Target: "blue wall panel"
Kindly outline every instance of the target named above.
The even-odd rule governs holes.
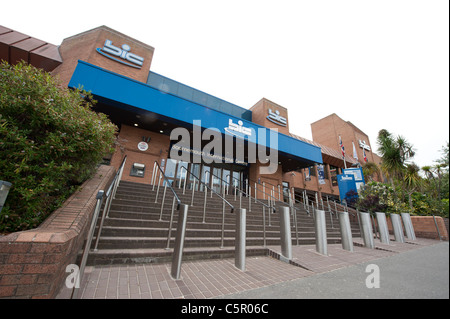
[[[164,93],[144,83],[139,82],[95,66],[82,61],[79,61],[68,87],[77,88],[81,86],[87,91],[89,91],[95,96],[114,101],[120,104],[127,105],[139,108],[187,123],[186,127],[191,127],[193,120],[202,120],[202,128],[218,128],[223,134],[228,134],[225,130],[229,125],[229,119],[235,124],[242,120],[243,126],[252,130],[252,137],[249,141],[255,141],[259,129],[266,131],[266,141],[257,140],[258,144],[270,146],[269,137],[269,129],[259,125],[225,113],[205,107],[170,94]],[[278,133],[278,150],[289,155],[311,162],[322,163],[322,157],[320,148],[305,142],[298,140],[286,135]]]

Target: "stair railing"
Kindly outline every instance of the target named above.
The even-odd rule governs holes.
[[[219,197],[222,201],[222,216],[221,243],[221,248],[225,247],[224,246],[225,223],[225,204],[227,204],[231,209],[231,213],[234,213],[234,206],[225,199],[224,196],[226,194],[221,195],[212,188],[202,181],[197,176],[190,172],[184,166],[180,167],[186,171],[186,176],[185,181],[187,178],[187,174],[195,178],[194,183],[192,189],[191,201],[191,205],[193,205],[193,202],[195,190],[195,180],[198,180],[199,184],[203,184],[205,187],[205,192],[204,190],[205,196],[204,200],[203,223],[205,223],[206,213],[207,191],[209,189],[212,195],[213,193]]]
[[[91,246],[102,205],[106,194],[106,202],[103,208],[103,212],[94,250],[96,250],[100,236],[101,232],[101,228],[103,224],[104,219],[106,215],[109,211],[110,206],[112,197],[114,197],[123,172],[123,168],[126,161],[127,156],[125,156],[114,178],[105,194],[104,190],[99,190],[96,195],[96,205],[92,217],[89,228],[85,245],[83,251],[79,268],[78,273],[75,279],[75,284],[72,291],[71,295],[71,299],[77,299],[79,291],[81,287],[81,283],[88,257]]]
[[[162,213],[164,208],[165,196],[168,186],[174,196],[172,203],[168,232],[166,249],[169,249],[174,216],[175,204],[177,201],[178,218],[177,235],[176,233],[171,268],[171,276],[176,280],[180,279],[183,252],[188,212],[188,205],[182,203],[179,197],[173,188],[170,182],[157,161],[155,160],[154,169],[157,169],[159,174],[158,187],[155,199],[155,204],[157,201],[162,178],[163,180],[164,188],[164,192],[161,204],[160,220],[162,220]],[[153,183],[157,177],[154,174],[151,178]]]
[[[122,175],[127,157],[126,155],[125,155],[113,180],[105,194],[106,199],[105,206],[104,206],[96,239],[94,247],[94,251],[97,251],[97,249],[102,230],[105,218],[109,218],[109,215],[112,199],[114,199],[118,187],[121,180]]]
[[[275,205],[271,207],[271,206],[258,199],[255,196],[255,203],[258,203],[257,202],[261,204],[263,208],[262,214],[263,222],[263,237],[264,247],[266,247],[266,215],[265,210],[267,207],[267,210],[269,214],[269,226],[271,226],[270,217],[271,212],[275,213],[276,211]],[[251,204],[252,200],[251,191],[251,186],[247,184],[248,186],[248,193],[240,188],[233,186],[235,189],[235,202],[236,200],[236,191],[240,193],[240,209],[242,208],[241,203],[242,195],[245,195],[249,200],[249,212],[251,212]],[[230,177],[238,181],[238,184],[240,184],[238,179],[232,176]],[[218,178],[220,177],[215,176]]]

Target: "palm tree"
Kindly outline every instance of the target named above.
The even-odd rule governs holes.
[[[373,162],[367,162],[362,166],[364,176],[366,176],[371,180],[369,181],[373,181],[373,175],[376,174],[377,174],[378,180],[380,180],[380,170],[377,164]]]
[[[406,162],[414,156],[415,152],[412,145],[408,143],[404,137],[400,136],[395,138],[391,133],[384,129],[379,131],[377,141],[379,146],[378,150],[382,158],[381,168],[383,172],[390,180],[393,185],[393,179],[402,180],[405,174]]]
[[[412,198],[411,196],[422,184],[422,179],[419,174],[420,169],[416,164],[412,163],[413,164],[407,164],[405,170],[403,178],[403,182],[408,195],[409,203],[411,211],[413,208]]]

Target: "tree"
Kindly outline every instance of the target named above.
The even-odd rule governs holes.
[[[0,216],[0,231],[9,232],[28,229],[36,227],[71,195],[78,186],[92,175],[105,154],[112,151],[117,127],[110,122],[104,114],[94,112],[92,98],[87,92],[62,88],[56,80],[48,73],[23,63],[11,66],[5,62],[0,65],[0,179],[11,182],[12,187]]]
[[[377,164],[373,162],[367,162],[362,166],[364,176],[368,178],[371,181],[373,181],[373,176],[376,174],[379,180],[380,178],[380,170]]]
[[[384,129],[379,131],[377,142],[379,147],[378,150],[382,158],[381,168],[383,172],[389,178],[392,184],[394,179],[398,179],[402,180],[404,176],[407,162],[410,159],[416,155],[412,145],[402,136],[394,137],[391,133]]]

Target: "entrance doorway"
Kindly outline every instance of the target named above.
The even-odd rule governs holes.
[[[192,189],[195,179],[195,189],[197,190],[204,191],[204,185],[199,183],[197,179],[191,175],[194,175],[204,183],[220,194],[224,192],[231,195],[239,189],[245,190],[246,181],[244,180],[247,176],[248,168],[242,165],[223,163],[202,164],[198,163],[189,163],[168,158],[165,168],[165,174],[168,179],[170,184],[174,187],[182,188],[186,182],[186,189]],[[187,174],[188,170],[191,174]]]

